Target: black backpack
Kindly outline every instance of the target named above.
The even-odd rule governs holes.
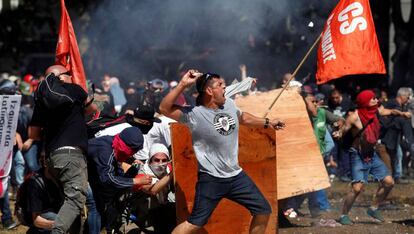
[[[38,186],[39,186],[43,189],[45,189],[46,188],[44,180],[42,176],[37,173],[30,173],[25,177],[24,181],[19,188],[17,193],[15,205],[15,212],[14,210],[15,215],[20,223],[21,224],[25,226],[32,226],[33,224],[32,214],[28,209],[28,186],[30,179],[34,179]]]
[[[34,96],[36,102],[40,102],[42,105],[48,109],[54,109],[58,107],[65,106],[65,105],[69,106],[74,103],[74,100],[69,96],[69,92],[65,88],[62,81],[51,72],[44,80],[40,82]]]

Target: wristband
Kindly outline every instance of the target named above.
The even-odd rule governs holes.
[[[269,126],[269,122],[270,124],[269,118],[265,118],[265,122],[264,127],[266,130]]]

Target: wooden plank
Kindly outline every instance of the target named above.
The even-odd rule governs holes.
[[[301,194],[326,188],[330,186],[329,179],[313,131],[307,112],[305,104],[298,92],[290,90],[286,90],[279,99],[268,116],[270,118],[280,118],[286,122],[286,129],[276,132],[277,173],[278,199],[281,199]],[[242,110],[262,117],[272,102],[274,98],[281,89],[244,97],[236,98],[236,104]]]
[[[275,134],[274,130],[252,129],[246,127],[240,126],[239,135],[239,163],[244,170],[253,180],[267,199],[271,205],[273,210],[266,233],[276,233],[277,219],[276,158]],[[171,127],[174,174],[176,189],[177,223],[184,222],[192,210],[195,190],[195,184],[197,180],[197,164],[192,146],[190,133],[187,127],[181,124],[173,123]],[[248,233],[251,216],[247,209],[229,200],[223,199],[219,204],[204,229],[206,233]]]

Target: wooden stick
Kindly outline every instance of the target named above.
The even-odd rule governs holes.
[[[310,48],[305,55],[299,64],[296,68],[292,75],[289,79],[286,84],[278,94],[270,106],[265,113],[264,116],[265,117],[269,114],[272,108],[283,92],[289,85],[289,84],[293,79],[296,75],[299,70],[310,54],[311,52],[319,41],[321,39],[322,33],[321,33]]]

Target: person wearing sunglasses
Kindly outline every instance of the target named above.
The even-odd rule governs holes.
[[[239,165],[238,160],[238,136],[239,124],[264,128],[282,129],[286,125],[281,120],[275,119],[261,118],[240,110],[231,99],[225,97],[225,82],[218,74],[208,73],[203,74],[195,70],[189,70],[182,78],[178,85],[163,99],[160,105],[161,113],[188,126],[192,134],[194,151],[198,162],[198,180],[196,188],[196,196],[200,199],[195,199],[193,209],[187,220],[176,227],[172,233],[196,233],[207,223],[212,213],[222,198],[227,198],[240,204],[247,208],[253,216],[250,226],[250,233],[264,233],[266,228],[271,210],[271,206],[257,187]],[[199,94],[196,101],[196,106],[189,109],[181,109],[174,104],[179,95],[187,88],[195,84]]]

